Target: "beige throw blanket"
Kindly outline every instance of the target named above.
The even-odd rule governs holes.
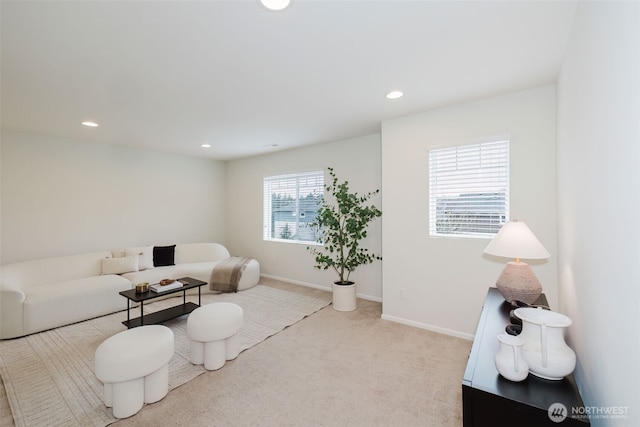
[[[239,282],[247,265],[251,260],[251,258],[243,257],[230,257],[218,263],[212,270],[210,281],[210,289],[215,291],[226,292],[237,292]]]

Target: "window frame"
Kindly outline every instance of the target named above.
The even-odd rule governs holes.
[[[428,149],[428,175],[429,179],[428,200],[428,217],[429,237],[438,238],[453,238],[492,239],[503,224],[509,221],[510,212],[510,135],[501,135],[476,142]],[[444,208],[450,208],[450,226],[460,231],[441,230],[443,217],[441,213]],[[434,170],[434,164],[440,166],[440,170]],[[478,155],[470,155],[476,150]],[[437,154],[440,158],[434,159]]]
[[[290,239],[273,236],[278,233],[275,223],[273,205],[274,184],[279,184],[286,187],[287,181],[295,180],[296,186],[294,201],[296,206],[292,211],[292,216],[295,216],[294,235],[299,233],[302,227],[311,223],[315,219],[316,215],[309,215],[309,211],[301,210],[300,200],[302,200],[300,196],[301,180],[310,179],[320,179],[320,183],[315,186],[310,186],[313,190],[311,194],[318,194],[319,198],[316,199],[316,213],[318,208],[319,209],[324,198],[325,184],[324,168],[311,171],[268,176],[263,177],[263,241],[292,243],[309,245],[312,244],[318,244],[317,239],[321,233],[318,231],[313,231],[313,240],[299,239]],[[285,223],[287,228],[292,221]],[[306,225],[300,225],[302,221]],[[308,196],[304,194],[303,198]]]

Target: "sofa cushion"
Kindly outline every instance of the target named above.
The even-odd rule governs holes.
[[[112,255],[112,257],[116,258],[123,257],[126,255],[126,251],[123,247],[122,249],[114,249],[111,251]]]
[[[189,277],[209,283],[210,278],[212,270],[220,261],[216,261],[214,262],[203,262],[193,263],[177,264],[176,267],[181,278],[182,277]],[[209,285],[205,287],[209,290]]]
[[[176,245],[172,245],[168,246],[154,246],[153,251],[153,263],[155,267],[175,265],[175,249]]]
[[[118,258],[106,258],[102,260],[102,275],[111,274],[119,274],[138,271],[139,255],[132,255]]]
[[[216,243],[189,243],[185,244],[177,244],[175,250],[175,264],[195,263],[217,261],[223,260],[231,256],[227,248],[220,244]]]
[[[44,284],[100,275],[102,270],[101,261],[111,256],[110,251],[102,251],[66,256],[40,259],[9,264],[2,266],[2,280],[3,284],[7,283],[16,288],[21,289],[26,289]]]
[[[159,283],[160,280],[165,279],[176,279],[184,277],[178,269],[178,266],[162,266],[143,271],[133,272],[123,274],[122,277],[130,281],[133,286],[139,283],[146,282],[150,284],[154,284]]]
[[[145,270],[150,268],[154,268],[154,258],[153,246],[146,246],[142,247],[133,247],[125,249],[125,256],[138,255],[139,257],[139,261],[138,270]]]
[[[127,300],[118,293],[122,291],[131,289],[131,283],[126,279],[117,275],[103,275],[47,284],[31,288],[27,292],[23,307],[24,333],[28,334],[112,313],[126,308]]]
[[[204,281],[208,284],[213,267],[219,262],[209,262],[178,264],[171,266],[158,267],[151,270],[127,273],[121,276],[131,281],[134,286],[138,283],[145,282],[152,284],[158,283],[161,279],[177,279],[185,277],[190,277],[199,280]]]
[[[121,276],[129,280],[133,285],[143,282],[154,284],[163,279],[177,279],[185,277],[189,277],[209,283],[213,268],[220,262],[213,261],[211,262],[205,262],[178,264],[171,266],[158,267],[151,270],[127,273]],[[243,290],[251,288],[258,283],[260,276],[259,264],[256,260],[252,260],[245,270],[238,286],[238,290]],[[201,291],[209,292],[209,286],[204,286]]]

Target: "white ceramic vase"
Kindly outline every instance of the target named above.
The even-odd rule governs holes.
[[[522,333],[517,336],[524,341],[524,354],[529,366],[530,372],[539,377],[551,380],[560,380],[574,371],[576,363],[576,357],[574,352],[566,343],[564,339],[564,328],[572,324],[571,319],[559,313],[539,308],[518,308],[513,313],[522,320]]]
[[[335,283],[333,285],[333,298],[332,305],[335,310],[340,311],[352,311],[356,309],[356,284],[352,282],[348,285],[339,285]]]
[[[499,373],[506,379],[517,382],[522,381],[528,376],[529,370],[529,366],[523,354],[524,341],[520,338],[516,336],[502,334],[498,336],[499,347],[494,357],[496,367]]]

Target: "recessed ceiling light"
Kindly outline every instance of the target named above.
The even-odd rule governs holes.
[[[259,0],[259,3],[266,8],[270,10],[276,11],[280,11],[285,9],[290,5],[291,1],[292,0]]]
[[[390,91],[386,96],[386,98],[391,99],[397,99],[403,96],[403,92],[399,91]]]
[[[88,127],[98,127],[98,124],[94,122],[88,121],[83,121],[81,124]]]
[[[209,144],[201,144],[201,147],[204,148],[211,148],[211,145]]]

